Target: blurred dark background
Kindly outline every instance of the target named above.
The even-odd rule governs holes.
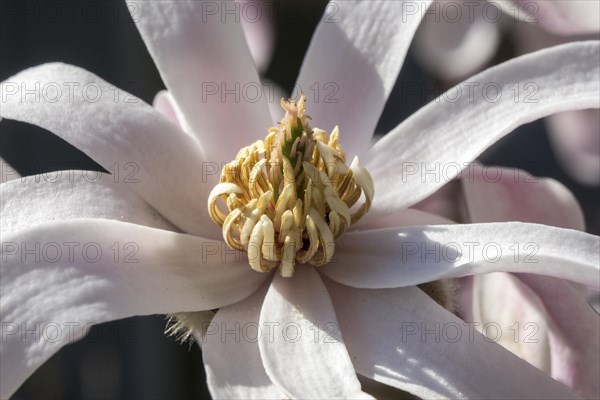
[[[166,323],[164,315],[126,319],[94,327],[88,337],[63,349],[40,368],[15,395],[15,399],[30,398],[171,398],[208,397],[200,350],[197,345],[182,344],[163,334]],[[149,103],[164,85],[129,15],[124,1],[2,1],[0,19],[0,79],[4,80],[26,68],[48,62],[60,61],[84,68]],[[555,178],[574,192],[584,210],[589,232],[598,234],[600,221],[598,207],[600,196],[597,188],[584,187],[571,180],[560,168],[554,156],[542,120],[520,128],[485,153],[480,160],[485,163],[524,169],[537,176]],[[0,156],[23,175],[75,168],[101,170],[97,164],[75,148],[43,129],[12,121],[3,121],[0,125]],[[276,7],[274,52],[264,76],[289,91],[293,86],[312,33],[326,4],[326,0],[282,3],[281,7]],[[400,93],[403,82],[418,83],[429,89],[443,87],[444,83],[428,75],[417,65],[410,53],[376,131],[385,133],[433,98],[433,94],[408,96]],[[493,63],[501,62],[516,55],[511,42],[504,39]]]

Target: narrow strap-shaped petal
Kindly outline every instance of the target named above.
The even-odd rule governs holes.
[[[573,389],[585,398],[596,398],[600,393],[597,380],[600,351],[599,321],[598,316],[571,284],[555,278],[526,274],[500,274],[475,276],[473,306],[477,320],[483,323],[494,322],[505,330],[520,330],[521,340],[506,337],[499,340],[503,345]],[[523,171],[500,168],[492,168],[487,171],[481,166],[475,166],[471,175],[462,177],[461,181],[470,220],[477,222],[490,222],[512,220],[534,222],[580,230],[584,229],[583,214],[575,198],[563,185],[551,179],[534,178]],[[500,296],[505,301],[499,302]]]
[[[549,323],[549,336],[551,353],[552,377],[568,385],[585,398],[600,398],[600,382],[597,378],[600,374],[600,364],[598,360],[600,356],[600,317],[577,291],[566,282],[556,279],[526,274],[516,274],[518,278],[536,293],[546,310]]]
[[[525,171],[494,166],[484,166],[474,163],[463,171],[459,178],[444,186],[413,207],[431,213],[444,216],[458,222],[497,222],[516,221],[537,223],[571,229],[584,230],[584,222],[582,210],[572,193],[563,185],[554,179],[534,177]],[[376,226],[377,221],[358,222],[365,225]],[[381,218],[378,222],[386,220],[392,216]]]
[[[0,216],[0,236],[46,222],[59,222],[72,219],[87,218],[116,220],[158,228],[171,230],[175,228],[127,186],[132,185],[122,182],[114,182],[115,177],[104,173],[76,170],[69,170],[37,175],[16,179],[0,185]]]
[[[338,124],[343,139],[342,145],[349,158],[367,149],[388,97],[395,83],[413,36],[430,3],[429,0],[417,2],[400,0],[388,1],[330,1],[314,35],[302,66],[297,85],[307,96],[307,100],[317,104],[308,110],[314,126],[330,131]]]
[[[504,349],[475,331],[474,325],[466,323],[441,307],[417,287],[381,290],[354,289],[326,280],[348,350],[358,373],[383,383],[405,390],[421,398],[482,399],[534,399],[551,398],[572,399],[579,398],[566,387]]]
[[[553,115],[546,119],[546,125],[550,141],[561,167],[574,179],[582,184],[594,187],[600,186],[600,109],[588,109],[561,113]]]
[[[265,0],[236,0],[241,11],[242,16],[240,20],[249,49],[255,64],[258,71],[262,73],[266,71],[270,64],[273,53],[275,40],[274,33],[274,23],[272,11],[269,7],[273,4]],[[272,99],[268,99],[269,104]],[[278,102],[278,98],[273,100]]]
[[[464,195],[460,181],[456,179],[443,186],[421,201],[411,206],[411,209],[417,209],[432,214],[438,215],[459,223],[468,221],[466,207],[464,203]]]
[[[1,397],[8,398],[33,371],[64,345],[83,336],[92,324],[138,315],[214,309],[235,303],[254,292],[268,276],[255,273],[247,265],[247,261],[222,251],[223,243],[117,221],[81,219],[67,222],[43,224],[2,237],[2,260],[0,280],[2,330],[0,379]]]
[[[410,206],[423,199],[453,178],[488,147],[520,125],[560,111],[600,107],[600,63],[600,46],[598,40],[566,44],[516,58],[468,79],[418,111],[373,146],[363,163],[373,176],[376,194],[370,214],[372,218],[380,214],[385,214]]]
[[[473,165],[463,172],[460,181],[462,188],[462,197],[465,201],[469,222],[493,222],[516,221],[537,223],[571,229],[584,230],[585,226],[582,210],[574,196],[564,185],[553,179],[533,177],[525,171],[498,167],[484,167],[480,165]]]
[[[320,269],[324,274],[341,283],[358,288],[389,288],[409,286],[436,280],[493,272],[517,272],[541,274],[569,280],[596,289],[600,288],[600,266],[597,261],[600,248],[600,238],[583,232],[534,224],[512,222],[502,223],[409,227],[345,233],[336,243],[336,253],[331,262]]]
[[[30,68],[2,82],[2,100],[0,111],[2,117],[37,125],[48,130],[80,149],[113,174],[118,173],[118,179],[131,181],[133,190],[174,224],[184,231],[205,236],[214,236],[219,233],[209,222],[206,203],[210,189],[205,183],[210,177],[207,171],[218,177],[219,165],[206,163],[202,156],[197,142],[163,117],[149,105],[102,80],[93,74],[80,68],[58,63],[52,63]]]
[[[190,0],[178,1],[162,0],[136,3],[136,7],[131,7],[132,16],[168,90],[172,95],[183,116],[182,125],[186,131],[191,131],[199,141],[205,156],[212,162],[225,162],[234,158],[239,147],[264,137],[272,123],[265,95],[239,20],[245,17],[241,10],[242,5],[232,1],[212,2]],[[260,18],[270,18],[267,14]]]
[[[548,333],[549,329],[547,314],[542,303],[534,291],[518,279],[516,274],[506,273],[491,273],[472,277],[472,322],[478,323],[479,332],[484,332],[493,337],[495,333],[493,329],[498,328],[506,333],[498,338],[496,342],[544,372],[551,375],[551,357]],[[487,326],[495,326],[488,331],[482,327]]]
[[[154,108],[158,111],[166,118],[173,123],[179,128],[182,128],[180,121],[182,120],[181,112],[178,108],[171,94],[166,90],[162,90],[156,94],[152,104]]]
[[[453,224],[454,222],[444,217],[438,215],[415,209],[407,209],[405,210],[401,210],[395,213],[381,218],[377,220],[370,220],[364,223],[360,221],[353,227],[357,230],[369,230],[394,227],[409,226],[438,225]]]
[[[507,15],[510,15],[526,22],[541,26],[546,30],[554,34],[563,36],[582,34],[591,34],[600,32],[600,4],[598,1],[580,0],[554,0],[550,1],[542,0],[499,0],[496,4],[502,8]]]
[[[285,397],[282,391],[271,382],[264,369],[258,345],[260,337],[268,334],[269,327],[259,325],[260,312],[270,279],[263,286],[249,297],[235,304],[220,309],[206,329],[204,337],[199,339],[202,346],[202,352],[207,378],[207,384],[214,399],[279,399]]]
[[[328,292],[317,272],[312,267],[305,266],[296,269],[293,280],[276,275],[265,297],[260,316],[260,326],[272,329],[268,335],[262,335],[259,341],[260,352],[266,372],[273,382],[280,387],[285,394],[291,398],[372,398],[361,391],[361,387],[339,331],[335,313]]]

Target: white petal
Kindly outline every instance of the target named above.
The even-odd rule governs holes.
[[[596,236],[576,231],[540,225],[513,222],[515,223],[502,223],[431,226],[394,228],[346,233],[336,241],[336,253],[330,263],[321,268],[322,273],[341,283],[358,288],[388,288],[409,286],[442,279],[494,272],[524,272],[552,276],[577,282],[592,288],[600,288],[600,266],[597,261],[600,248],[600,239]]]
[[[484,17],[483,7],[487,4],[480,2],[460,2],[447,3],[437,0],[430,9],[431,14],[426,17],[416,33],[413,46],[415,57],[425,69],[443,79],[456,82],[457,79],[462,79],[476,72],[494,57],[500,43],[500,30],[499,21]]]
[[[300,72],[296,87],[306,93],[309,104],[307,112],[312,118],[313,126],[330,131],[338,124],[340,130],[343,148],[350,159],[365,150],[369,144],[388,97],[395,83],[415,31],[428,7],[431,0],[416,2],[408,0],[359,2],[355,1],[330,2],[315,32]],[[309,106],[314,101],[314,107]]]
[[[371,398],[360,390],[360,385],[340,334],[334,310],[326,288],[314,268],[307,266],[299,266],[296,270],[292,279],[276,275],[265,297],[260,316],[260,327],[272,327],[271,334],[261,336],[259,346],[264,366],[268,376],[291,398]]]
[[[122,222],[81,219],[69,222],[44,224],[3,237],[0,288],[3,297],[0,306],[3,339],[0,345],[1,362],[0,375],[1,398],[8,398],[32,372],[62,346],[81,337],[92,324],[138,315],[212,309],[235,303],[252,293],[259,287],[266,277],[251,270],[245,260],[235,260],[236,256],[222,250],[223,243]],[[38,334],[24,334],[26,330],[36,330]]]
[[[416,287],[387,290],[368,290],[352,289],[326,280],[334,302],[342,331],[355,366],[359,373],[383,383],[408,391],[422,398],[478,399],[485,398],[501,399],[550,398],[578,398],[565,387],[496,344],[486,340],[470,325],[464,322],[441,307]]]
[[[599,41],[591,41],[566,44],[517,58],[483,72],[469,79],[419,110],[378,142],[369,152],[364,164],[373,176],[376,194],[370,213],[385,214],[407,207],[421,200],[452,179],[473,160],[491,145],[520,125],[560,111],[600,107],[600,86]]]
[[[3,159],[0,156],[0,183],[8,182],[8,181],[16,179],[20,177],[20,174],[9,164]]]
[[[362,220],[352,227],[352,229],[361,230],[369,230],[393,227],[410,226],[435,225],[453,224],[454,222],[441,216],[414,209],[406,209],[376,220],[369,219],[364,222]]]
[[[209,221],[206,203],[210,189],[205,183],[212,175],[218,178],[219,164],[205,162],[196,141],[178,129],[147,104],[111,85],[91,73],[76,67],[58,63],[54,63],[28,69],[2,82],[3,97],[0,112],[2,117],[34,124],[49,130],[86,153],[111,173],[119,172],[119,180],[128,181],[136,192],[170,221],[186,232],[207,236],[218,237],[219,231]],[[26,89],[36,93],[27,94]]]
[[[164,0],[137,3],[130,10],[145,43],[156,64],[165,84],[185,118],[182,122],[184,129],[194,134],[201,144],[204,155],[211,161],[221,162],[233,159],[239,147],[265,137],[271,121],[267,104],[262,87],[240,24],[241,12],[240,5],[233,2],[177,1]]]
[[[264,326],[259,325],[260,312],[267,289],[269,281],[249,297],[233,305],[221,308],[207,327],[204,339],[200,339],[208,386],[213,397],[217,399],[254,399],[283,398],[284,396],[280,389],[271,382],[264,369],[258,345],[261,336],[268,334]]]
[[[115,177],[104,173],[75,170],[50,172],[49,173],[21,178],[0,185],[0,197],[2,201],[0,205],[0,236],[46,222],[59,222],[72,219],[85,218],[111,219],[164,229],[173,230],[173,226],[144,201],[124,183],[114,182]]]

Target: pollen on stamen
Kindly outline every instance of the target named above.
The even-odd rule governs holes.
[[[365,215],[371,206],[374,193],[373,181],[368,171],[359,165],[356,157],[348,168],[345,155],[340,144],[338,126],[334,128],[329,137],[324,130],[310,127],[308,123],[310,117],[305,114],[305,98],[303,94],[298,101],[281,99],[281,105],[285,113],[277,127],[270,128],[267,137],[241,149],[234,160],[227,164],[221,172],[220,183],[215,186],[210,194],[208,202],[209,213],[214,222],[222,227],[224,240],[231,248],[247,252],[250,266],[257,271],[266,272],[278,267],[282,276],[292,277],[296,263],[322,266],[330,261],[335,251],[335,239]],[[225,208],[217,203],[220,198],[224,203]]]

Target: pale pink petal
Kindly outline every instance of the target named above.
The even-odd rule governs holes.
[[[421,201],[413,205],[412,208],[433,214],[439,215],[451,220],[458,222],[464,222],[468,221],[467,212],[465,204],[463,190],[460,181],[457,179],[449,182]]]
[[[205,181],[218,178],[220,164],[206,162],[196,141],[169,122],[150,106],[83,69],[59,63],[54,63],[28,69],[2,82],[3,97],[0,112],[3,117],[37,125],[52,132],[83,151],[110,172],[118,171],[119,179],[131,181],[133,190],[176,226],[187,232],[209,237],[219,237],[221,232],[209,221],[206,203],[210,189]],[[27,90],[35,92],[27,94]]]
[[[362,162],[373,176],[376,194],[371,212],[375,216],[391,213],[420,201],[451,180],[474,159],[490,146],[520,125],[560,111],[600,107],[600,64],[596,61],[600,56],[600,46],[598,41],[572,43],[544,50],[514,59],[485,71],[454,88],[415,113],[377,143]]]
[[[512,15],[522,20],[542,27],[553,34],[564,35],[569,35],[595,33],[600,32],[600,3],[596,0],[554,0],[550,1],[542,0],[514,0],[509,12]]]
[[[270,63],[275,40],[274,35],[274,14],[272,6],[274,4],[263,0],[236,0],[240,16],[240,20],[249,49],[257,69],[260,72],[265,72]]]
[[[166,90],[161,90],[155,97],[153,101],[153,107],[158,111],[166,118],[177,126],[178,128],[182,129],[181,122],[180,122],[183,118],[171,94]]]
[[[456,303],[457,309],[457,313],[461,318],[467,322],[474,322],[473,305],[474,301],[473,284],[474,276],[467,276],[456,280],[459,288],[457,294]]]
[[[543,25],[538,22],[530,21],[529,23],[522,22],[511,24],[511,29],[507,32],[518,54],[522,54],[536,51],[544,48],[575,41],[596,40],[600,39],[600,32],[596,32],[587,34],[580,34],[564,36],[552,33],[545,29]],[[514,8],[515,11],[520,12],[517,8]],[[535,15],[531,19],[535,20]],[[526,15],[521,12],[520,15]],[[497,3],[502,5],[502,2]]]
[[[495,54],[500,43],[500,19],[496,20],[488,17],[484,13],[484,7],[488,5],[483,1],[458,2],[444,1],[437,1],[430,7],[430,14],[425,17],[424,22],[419,28],[416,33],[413,45],[415,57],[424,68],[436,76],[446,80],[453,81],[464,78],[480,70]]]
[[[583,214],[577,201],[567,188],[553,179],[535,177],[522,170],[491,166],[483,166],[472,162],[461,174],[459,178],[450,182],[420,202],[414,205],[413,208],[445,217],[458,222],[493,222],[516,221],[539,223],[566,228],[584,230]],[[373,224],[372,219],[366,217],[367,223]],[[379,220],[387,220],[385,216]]]
[[[430,226],[391,228],[367,231],[347,232],[336,241],[336,252],[331,262],[320,269],[324,274],[341,283],[358,288],[389,288],[409,286],[437,280],[493,272],[523,272],[547,275],[569,280],[594,288],[600,287],[600,266],[597,261],[600,248],[600,237],[581,232],[542,225],[513,222],[502,223]]]
[[[349,158],[367,149],[388,97],[395,83],[415,31],[428,7],[430,0],[416,2],[408,0],[391,1],[331,1],[326,8],[323,17],[316,30],[303,63],[296,87],[305,93],[309,102],[315,103],[315,107],[308,110],[313,126],[330,131],[339,124],[342,145]]]
[[[485,326],[490,326],[488,335],[494,336],[497,327],[504,333],[498,340],[498,343],[546,373],[551,374],[551,360],[548,336],[548,324],[544,308],[534,292],[516,278],[514,274],[502,273],[493,273],[473,277],[473,321],[479,323],[479,330]]]
[[[600,295],[598,291],[590,291],[592,292],[588,297],[588,302],[596,312],[600,314]]]
[[[461,182],[468,215],[468,220],[474,222],[493,222],[516,221],[538,223],[571,229],[584,230],[585,224],[582,211],[577,201],[571,192],[559,182],[553,179],[533,177],[525,171],[498,167],[487,167],[479,165],[473,165],[461,175]]]
[[[271,382],[264,369],[258,345],[259,338],[268,334],[265,326],[259,325],[260,312],[270,279],[264,286],[249,297],[233,305],[221,308],[214,317],[210,324],[206,327],[204,337],[199,339],[202,349],[203,358],[207,377],[207,383],[213,398],[252,399],[280,399],[284,397],[283,392]]]
[[[0,375],[1,398],[8,398],[32,372],[64,345],[83,336],[92,324],[138,315],[167,313],[213,309],[235,303],[252,293],[259,287],[267,276],[252,271],[245,261],[222,251],[223,242],[205,240],[197,237],[115,221],[81,219],[67,222],[48,223],[3,236],[0,287],[2,298],[0,306],[3,339],[0,345],[1,362]],[[25,334],[25,330],[35,330],[38,334]]]
[[[551,398],[578,398],[570,390],[475,331],[475,325],[466,323],[441,307],[417,287],[381,290],[354,289],[326,280],[344,337],[355,367],[359,373],[383,383],[405,390],[422,398],[449,398],[453,399],[486,398],[500,399]]]
[[[337,319],[328,292],[317,272],[310,266],[297,266],[293,280],[276,275],[265,297],[260,316],[260,326],[272,329],[269,334],[262,335],[259,341],[260,352],[267,375],[290,398],[372,398],[361,391],[360,385],[340,333],[337,329]]]
[[[598,325],[597,316],[586,303],[584,295],[574,295],[584,289],[552,278],[519,274],[516,276],[527,276],[534,284],[550,286],[541,293],[548,298],[540,300],[534,291],[510,274],[493,274],[475,277],[473,299],[478,321],[484,323],[492,321],[498,323],[503,330],[512,329],[515,333],[522,329],[520,333],[522,340],[502,340],[502,344],[526,360],[587,397],[598,388],[592,385],[592,377],[598,374],[597,362],[592,361],[600,355],[598,332],[593,333],[593,326]],[[471,221],[478,222],[515,220],[541,223],[581,230],[585,229],[581,210],[573,195],[563,186],[554,180],[535,178],[523,171],[500,168],[489,168],[474,166],[469,175],[464,174],[461,180]],[[562,338],[571,332],[557,334],[555,326],[549,325],[554,318],[562,318],[561,323],[587,327],[586,336]],[[553,302],[559,302],[564,309],[557,315],[552,314],[557,307]],[[579,319],[584,315],[590,318],[582,323]],[[531,340],[531,333],[536,333],[535,340]],[[560,297],[561,290],[567,294]],[[566,314],[566,308],[573,311]],[[498,298],[505,299],[499,303]]]
[[[565,171],[574,179],[582,184],[590,186],[600,186],[600,109],[590,109],[585,110],[569,111],[552,115],[546,118],[545,122],[550,140],[559,162]],[[574,40],[587,40],[600,38],[598,32],[590,35],[581,35],[573,37],[555,36],[540,28],[538,24],[530,24],[520,23],[511,31],[518,52],[529,52]]]
[[[546,125],[553,148],[561,165],[572,178],[583,184],[595,187],[600,186],[600,109],[593,109],[560,113],[551,116],[546,119]]]
[[[536,293],[547,311],[547,315],[549,326],[549,336],[552,359],[552,376],[571,387],[584,398],[600,398],[600,392],[600,365],[599,361],[600,353],[600,317],[577,291],[568,283],[556,279],[517,273],[517,277]]]
[[[162,0],[135,3],[130,9],[134,20],[167,88],[173,97],[184,118],[181,123],[185,130],[192,133],[200,142],[204,155],[209,161],[218,162],[229,161],[234,158],[239,147],[263,138],[271,122],[265,97],[262,92],[262,87],[240,24],[240,11],[234,2],[210,2],[190,0],[176,1]],[[223,18],[228,9],[230,14]]]
[[[123,221],[163,229],[174,230],[173,226],[135,193],[131,189],[131,184],[113,181],[117,177],[98,172],[75,170],[59,171],[17,179],[0,185],[0,213],[2,217],[0,223],[0,236],[46,222],[57,222],[81,218],[93,218]]]

